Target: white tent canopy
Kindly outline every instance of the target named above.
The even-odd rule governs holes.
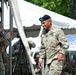
[[[55,24],[60,27],[65,28],[72,28],[72,27],[76,28],[75,25],[76,25],[76,21],[67,17],[63,16],[53,12],[40,7],[32,4],[28,2],[21,0],[17,0],[18,2],[19,9],[22,22],[23,26],[24,26],[28,27],[34,25],[32,24],[40,25],[40,21],[38,20],[39,18],[40,17],[44,15],[44,14],[48,14],[52,17],[53,23],[54,24]],[[7,21],[3,24],[5,24],[4,27],[6,29],[10,28],[9,27],[9,10],[8,12],[9,8],[8,6],[8,11],[5,6],[4,18],[5,16],[4,21]],[[34,37],[33,40],[34,38],[36,43],[36,40],[40,38],[35,39]],[[14,27],[16,27],[15,24],[14,22]],[[17,12],[16,10],[15,12]]]
[[[19,9],[22,22],[23,26],[24,26],[28,27],[34,25],[32,24],[39,25],[41,24],[39,20],[37,20],[41,17],[45,14],[46,14],[50,15],[53,21],[53,24],[63,28],[72,28],[72,27],[76,28],[75,24],[76,26],[76,21],[70,18],[66,17],[54,12],[48,10],[35,5],[30,3],[23,0],[16,0],[18,1],[18,5]],[[9,6],[7,10],[6,6],[4,6],[4,29],[9,29]],[[14,27],[16,28],[15,22],[13,26]]]

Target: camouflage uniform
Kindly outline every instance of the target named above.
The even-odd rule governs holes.
[[[30,64],[28,59],[26,50],[21,40],[21,38],[19,41],[15,43],[13,47],[14,47],[13,50],[14,48],[13,53],[13,54],[15,58],[14,60],[15,60],[13,63],[13,75],[17,75],[15,74],[20,75],[31,75],[31,69]],[[28,41],[28,42],[30,49],[35,47],[35,43],[33,41],[29,40]]]
[[[5,48],[8,43],[8,42],[5,38],[6,35],[3,33],[3,35],[1,31],[0,33],[0,75],[7,75],[5,74],[6,70],[5,71],[6,66],[5,68],[7,61],[7,56]],[[0,28],[2,29],[3,28],[0,22]]]
[[[3,61],[1,53],[0,55],[0,75],[5,75],[5,67]]]
[[[3,62],[2,53],[4,45],[4,40],[2,36],[0,36],[0,75],[5,75],[5,67]]]
[[[57,54],[59,53],[63,53],[61,54],[65,55],[65,50],[68,49],[69,45],[68,46],[67,40],[65,36],[63,31],[59,28],[55,26],[52,26],[52,27],[47,33],[46,30],[44,30],[42,35],[41,36],[41,49],[39,55],[40,53],[40,58],[45,58],[46,56],[46,61],[45,74],[48,75],[60,75],[61,74],[63,65],[64,57],[62,62],[61,60],[60,63],[57,59]]]
[[[4,56],[5,52],[4,45],[5,47],[5,41],[3,33],[2,35],[0,31],[0,75],[6,75],[5,72],[5,66],[4,62],[6,61],[3,60],[7,58],[3,58],[7,56]],[[2,29],[3,28],[2,23],[0,20],[0,29]],[[0,10],[0,16],[1,18],[2,11],[1,7]]]

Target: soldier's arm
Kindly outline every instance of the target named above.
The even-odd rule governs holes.
[[[69,48],[69,44],[68,43],[65,35],[63,31],[63,30],[60,29],[59,31],[58,38],[60,45],[61,48],[64,49],[68,49]]]
[[[58,38],[59,44],[61,48],[61,50],[60,50],[60,55],[58,55],[58,57],[61,56],[61,57],[59,58],[60,61],[60,58],[62,58],[62,56],[64,56],[66,51],[67,51],[68,48],[69,48],[69,45],[68,43],[66,37],[64,33],[63,30],[61,30],[61,29],[58,31],[58,37],[57,37]],[[63,55],[61,56],[61,55]]]
[[[3,38],[3,39],[5,46],[7,46],[9,42],[9,40],[12,36],[12,32],[5,32],[5,30],[3,28],[0,34]],[[3,46],[4,46],[4,45],[3,44]]]
[[[69,45],[67,41],[66,37],[63,31],[63,30],[60,29],[58,32],[58,38],[59,44],[61,48],[61,50],[59,52],[58,57],[57,55],[58,61],[64,60],[64,56],[66,51],[69,47]]]

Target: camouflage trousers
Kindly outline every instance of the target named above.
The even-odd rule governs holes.
[[[63,65],[63,61],[59,62],[58,60],[54,60],[53,62],[52,60],[52,63],[48,65],[46,65],[45,70],[45,75],[61,75]]]
[[[5,75],[5,67],[3,61],[1,53],[0,55],[0,75]]]

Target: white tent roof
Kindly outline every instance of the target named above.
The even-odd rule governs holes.
[[[46,14],[50,15],[53,21],[53,25],[54,24],[60,27],[65,28],[72,28],[72,27],[76,28],[75,24],[76,26],[76,21],[72,19],[61,15],[54,12],[48,10],[40,7],[36,5],[30,3],[23,0],[16,0],[18,1],[18,5],[19,9],[22,22],[23,26],[24,26],[28,27],[34,25],[32,24],[40,25],[41,24],[39,20],[39,18],[43,16],[45,14]],[[5,9],[4,16],[4,29],[8,29],[9,27],[9,10],[8,12],[9,8],[8,6],[8,11],[5,6],[4,11]],[[14,27],[16,27],[15,23],[14,22]]]

